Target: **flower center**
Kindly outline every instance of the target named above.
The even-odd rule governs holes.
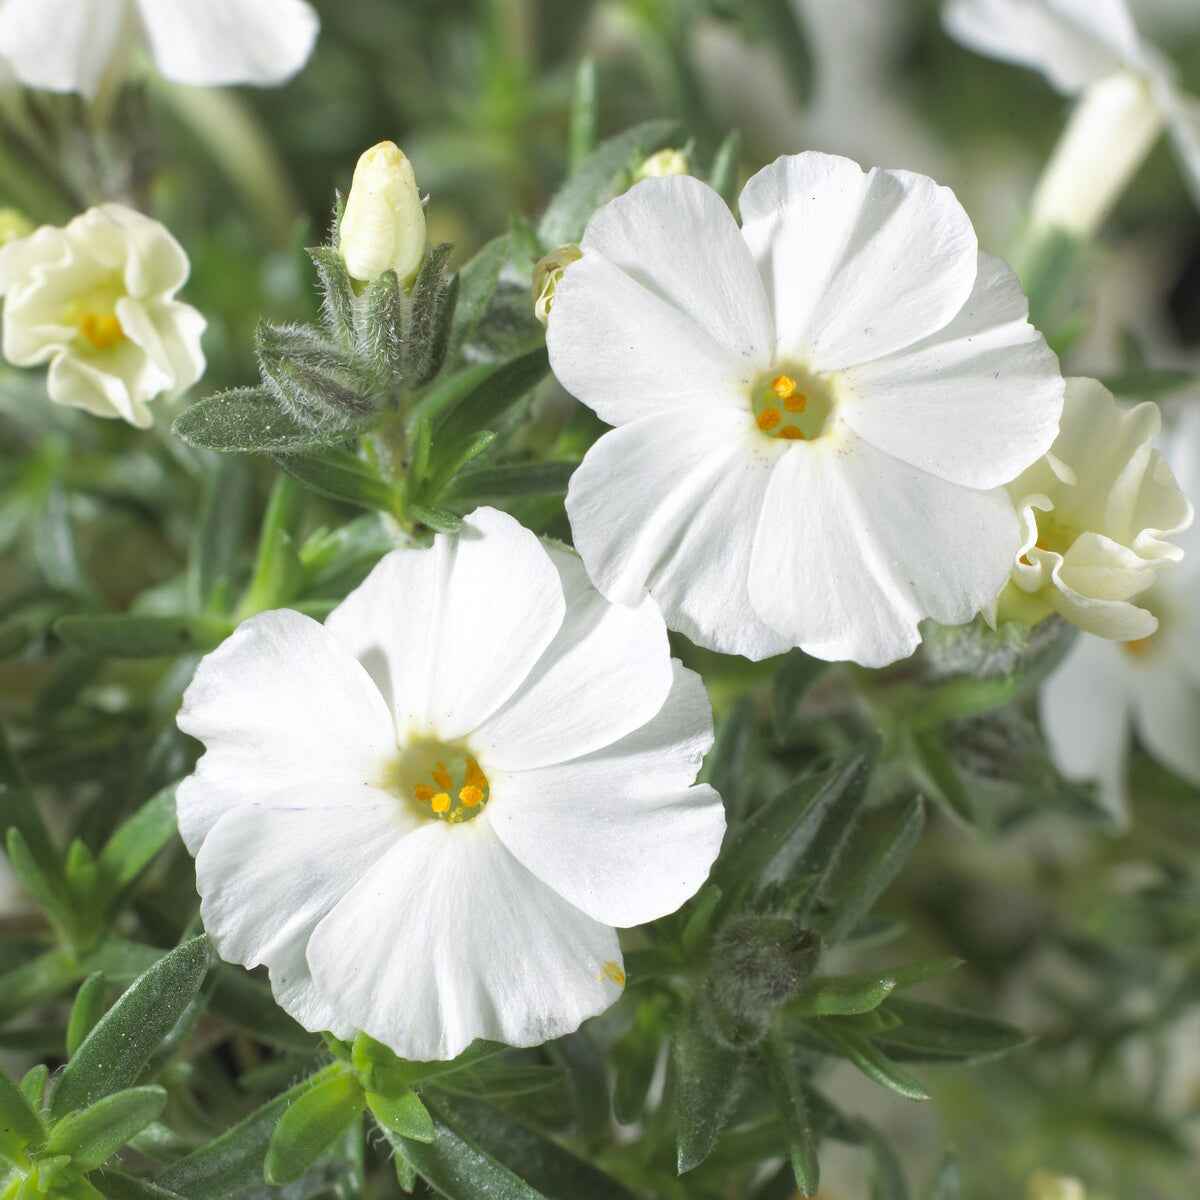
[[[835,402],[829,383],[824,379],[801,368],[792,368],[786,372],[775,373],[759,381],[751,395],[752,409],[759,429],[769,437],[790,441],[812,440],[826,434],[831,426]]]
[[[456,823],[472,819],[486,807],[489,797],[489,783],[477,761],[465,747],[425,740],[414,742],[405,747],[392,765],[386,783],[387,788],[416,807],[424,817]]]
[[[77,326],[80,335],[94,350],[101,351],[108,350],[127,339],[115,312],[116,301],[124,292],[118,278],[114,278],[97,285],[92,291],[74,300],[68,305],[64,315],[65,323]]]

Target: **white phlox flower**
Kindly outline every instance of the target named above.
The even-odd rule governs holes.
[[[1200,100],[1178,89],[1170,62],[1139,34],[1125,0],[949,0],[944,10],[946,28],[955,38],[980,53],[1040,70],[1059,92],[1083,96],[1033,200],[1034,222],[1046,226],[1056,225],[1085,236],[1095,229],[1165,128],[1171,138],[1191,192],[1200,205]]]
[[[561,384],[616,428],[598,439],[571,480],[567,503],[576,545],[600,591],[616,602],[637,604],[649,589],[671,626],[702,646],[759,660],[797,645],[817,657],[881,665],[912,653],[922,619],[965,623],[1001,589],[1020,539],[1017,517],[1002,487],[1048,450],[1057,429],[1064,385],[1054,356],[1027,320],[1027,304],[1010,269],[979,251],[969,219],[950,191],[913,172],[862,169],[848,159],[810,152],[780,159],[751,178],[741,195],[742,228],[713,189],[688,176],[644,181],[594,214],[581,244],[582,256],[558,282],[548,333],[551,364]]]
[[[119,417],[141,428],[153,423],[146,402],[162,394],[175,395],[201,378],[205,363],[200,343],[206,320],[192,307],[174,299],[189,275],[189,262],[181,246],[162,224],[124,205],[107,204],[87,210],[62,228],[46,226],[0,249],[0,293],[4,294],[3,355],[16,366],[48,364],[47,387],[51,400],[107,417]]]
[[[1149,753],[1183,777],[1200,787],[1200,527],[1194,524],[1177,539],[1185,550],[1182,563],[1157,577],[1152,587],[1138,597],[1139,606],[1149,611],[1156,623],[1153,633],[1120,643],[1082,635],[1039,692],[1040,717],[1056,764],[1069,778],[1097,781],[1104,802],[1117,815],[1125,814],[1126,770],[1132,730]],[[1193,405],[1178,417],[1163,440],[1164,455],[1184,491],[1200,495],[1200,406]]]
[[[157,70],[166,78],[185,85],[210,86],[239,84],[278,85],[292,77],[307,62],[319,30],[318,16],[306,0],[0,0],[0,54],[26,86],[60,92],[78,92],[94,98],[111,67],[138,41],[145,42]]]
[[[467,518],[459,535],[438,535],[430,549],[394,550],[322,624],[293,611],[272,611],[251,618],[200,664],[185,697],[178,724],[208,749],[176,795],[181,835],[196,859],[203,922],[223,958],[249,965],[266,964],[277,1001],[305,1027],[347,1037],[362,1029],[406,1059],[453,1057],[477,1037],[526,1047],[565,1034],[615,1001],[626,979],[615,927],[633,926],[672,912],[702,885],[725,831],[721,799],[709,786],[692,782],[712,741],[711,710],[700,678],[671,659],[663,619],[649,600],[634,608],[610,605],[592,588],[577,555],[543,543],[504,513],[483,507]]]
[[[1024,526],[1024,539],[1014,562],[1011,583],[998,604],[1001,613],[1012,606],[1033,620],[1054,611],[1089,633],[1116,640],[1147,639],[1157,628],[1157,617],[1132,601],[1152,586],[1161,571],[1180,562],[1184,549],[1166,539],[1190,526],[1194,514],[1162,455],[1151,446],[1162,425],[1158,406],[1149,402],[1125,409],[1094,379],[1068,379],[1060,432],[1048,454],[1007,487]]]

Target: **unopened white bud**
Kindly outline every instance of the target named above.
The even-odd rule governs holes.
[[[659,151],[647,158],[635,172],[634,183],[639,182],[645,179],[689,174],[689,166],[686,153],[679,149],[670,148]]]
[[[402,282],[410,280],[419,269],[426,247],[426,220],[411,164],[394,142],[384,141],[365,151],[358,160],[340,227],[340,252],[351,277],[362,282],[370,282],[387,270],[394,270]]]
[[[555,290],[567,266],[581,258],[582,252],[577,244],[572,243],[564,246],[542,257],[535,265],[533,273],[533,291],[535,315],[544,328],[547,324]]]

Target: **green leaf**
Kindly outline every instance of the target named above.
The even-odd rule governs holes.
[[[446,358],[453,327],[453,318],[459,292],[459,278],[447,269],[453,246],[444,243],[428,249],[405,307],[406,318],[403,337],[398,347],[401,352],[398,374],[402,375],[408,388],[417,388],[437,374]]]
[[[839,1017],[814,1019],[809,1025],[840,1054],[856,1066],[865,1075],[881,1086],[903,1097],[917,1101],[929,1099],[928,1094],[919,1082],[887,1057],[868,1037],[838,1023]]]
[[[210,1012],[253,1034],[257,1039],[287,1050],[311,1054],[321,1045],[318,1035],[308,1032],[279,1008],[268,986],[235,966],[223,962],[217,969],[217,979],[208,1006]]]
[[[330,334],[343,349],[348,349],[352,343],[354,322],[355,295],[352,282],[339,251],[330,245],[306,248],[317,270],[322,297],[322,310]]]
[[[542,461],[507,465],[473,470],[457,474],[450,483],[444,494],[445,501],[466,508],[491,500],[504,500],[519,496],[540,495],[565,495],[570,478],[579,464],[575,461]]]
[[[947,1153],[926,1195],[926,1200],[958,1200],[961,1186],[960,1171],[957,1160],[951,1151]]]
[[[462,527],[462,519],[459,515],[448,509],[411,503],[408,507],[409,513],[415,520],[437,532],[446,533],[455,533]]]
[[[217,1200],[262,1183],[265,1157],[273,1133],[282,1115],[296,1099],[343,1068],[335,1064],[307,1078],[253,1112],[222,1135],[169,1166],[157,1179],[158,1186],[177,1192],[191,1200]]]
[[[742,695],[734,702],[717,723],[714,747],[705,760],[700,779],[710,784],[721,796],[731,818],[740,812],[749,793],[749,779],[756,732],[756,718],[754,702],[749,696]]]
[[[275,454],[298,451],[321,445],[326,439],[283,409],[276,397],[262,388],[235,388],[196,401],[175,420],[171,432],[192,446],[227,452]]]
[[[773,725],[776,738],[782,745],[788,745],[799,734],[803,732],[804,725],[799,716],[799,707],[810,687],[831,665],[827,662],[809,656],[797,648],[786,655],[776,675],[773,687]]]
[[[496,440],[497,434],[491,430],[479,430],[458,446],[456,452],[443,455],[434,449],[430,461],[431,478],[428,487],[420,489],[414,497],[417,501],[439,498],[445,487],[457,473],[487,449]]]
[[[405,1138],[422,1142],[432,1141],[434,1136],[433,1120],[421,1099],[412,1089],[407,1087],[385,1096],[375,1092],[367,1092],[366,1097],[367,1104],[378,1121],[396,1134]]]
[[[663,1020],[668,1007],[666,997],[659,993],[640,998],[630,1030],[618,1047],[614,1062],[615,1078],[613,1093],[614,1115],[621,1124],[632,1124],[642,1119],[663,1041]]]
[[[74,928],[75,920],[73,911],[74,899],[67,883],[60,873],[44,870],[36,860],[20,829],[13,825],[8,830],[6,841],[8,856],[14,872],[26,890],[45,914],[61,928],[69,931]]]
[[[918,780],[937,799],[969,825],[978,825],[978,813],[969,789],[946,753],[942,739],[942,731],[935,728],[914,732],[911,741],[916,754]]]
[[[892,883],[908,860],[924,826],[924,806],[918,797],[909,803],[898,821],[880,840],[876,850],[851,881],[827,917],[816,924],[829,943],[836,943],[860,925],[883,893]]]
[[[188,606],[197,612],[220,613],[223,609],[221,599],[228,600],[227,590],[241,542],[247,515],[249,495],[249,478],[246,462],[236,458],[223,458],[205,478],[203,496],[191,543],[188,561]]]
[[[588,57],[581,60],[575,74],[571,98],[568,139],[569,157],[569,168],[572,173],[578,170],[596,148],[597,110],[596,68],[594,59]]]
[[[787,1003],[786,1012],[793,1017],[806,1017],[859,1014],[874,1010],[889,996],[896,986],[896,980],[887,974],[872,975],[830,976],[816,979],[792,1000]]]
[[[132,884],[176,835],[175,792],[177,783],[161,789],[118,827],[103,848],[97,861],[98,877],[106,903]]]
[[[106,982],[103,972],[96,971],[87,977],[78,990],[69,1015],[66,1036],[67,1057],[73,1056],[107,1009]]]
[[[477,1038],[455,1059],[422,1061],[399,1059],[390,1049],[363,1033],[358,1033],[352,1045],[352,1063],[367,1087],[376,1091],[386,1091],[406,1085],[410,1086],[468,1070],[475,1065],[511,1048],[503,1044]]]
[[[886,1004],[886,1011],[899,1018],[902,1024],[878,1035],[878,1040],[900,1051],[906,1059],[932,1061],[951,1059],[963,1061],[981,1061],[1007,1054],[1028,1044],[1030,1037],[1012,1024],[966,1010],[933,1004],[904,997],[891,997]]]
[[[365,1103],[363,1090],[354,1074],[344,1070],[331,1075],[299,1095],[283,1113],[271,1137],[265,1160],[263,1176],[268,1184],[290,1183],[301,1178],[362,1114]]]
[[[91,1180],[107,1200],[185,1200],[176,1193],[167,1190],[148,1180],[137,1177],[116,1169],[101,1167],[90,1176]]]
[[[812,1197],[818,1191],[820,1176],[816,1139],[806,1097],[806,1090],[790,1047],[776,1032],[769,1038],[767,1051],[763,1057],[772,1094],[787,1135],[791,1162],[798,1190],[803,1197]]]
[[[37,1064],[28,1071],[20,1082],[20,1090],[32,1106],[35,1112],[40,1112],[44,1105],[45,1091],[49,1076],[49,1071],[47,1066],[43,1064]],[[55,1039],[54,1051],[61,1045],[61,1037]],[[17,1031],[18,1036],[26,1035],[28,1031],[24,1029]],[[19,1048],[6,1046],[4,1048]],[[26,1042],[26,1049],[30,1043]]]
[[[202,934],[173,949],[134,982],[93,1029],[65,1067],[52,1096],[50,1110],[53,1119],[87,1106],[132,1084],[160,1042],[167,1036],[201,985],[208,967],[208,938]]]
[[[496,291],[502,270],[511,253],[511,237],[507,233],[486,243],[460,270],[458,295],[451,335],[451,355],[457,357],[462,347],[471,343]]]
[[[435,1117],[435,1139],[427,1144],[402,1139],[385,1128],[385,1136],[392,1145],[398,1145],[404,1157],[437,1192],[448,1200],[546,1200],[546,1198],[491,1156]]]
[[[731,209],[734,207],[741,148],[741,136],[738,130],[731,130],[720,144],[714,157],[708,181]]]
[[[473,1147],[515,1174],[525,1183],[550,1200],[634,1200],[627,1188],[591,1164],[497,1107],[480,1100],[440,1095],[432,1103],[437,1117]]]
[[[220,644],[234,629],[230,620],[207,616],[142,616],[130,614],[72,615],[59,618],[53,626],[54,632],[62,641],[90,655],[118,658],[176,657],[180,655],[205,653]]]
[[[21,1167],[27,1162],[25,1146],[39,1144],[45,1135],[43,1124],[27,1097],[5,1072],[0,1071],[0,1156]]]
[[[167,1096],[165,1089],[154,1085],[118,1091],[108,1095],[81,1111],[65,1117],[52,1130],[44,1145],[44,1151],[53,1154],[68,1154],[76,1168],[84,1172],[97,1168],[119,1150],[134,1136],[159,1116],[166,1104]]]
[[[657,119],[635,126],[601,144],[571,175],[550,202],[538,227],[539,239],[549,250],[580,240],[588,220],[596,209],[630,185],[634,169],[653,151],[659,148],[678,128],[678,121]]]
[[[391,513],[395,511],[395,498],[391,488],[369,466],[348,450],[330,449],[317,453],[275,455],[275,461],[286,472],[320,494],[368,509]]]
[[[677,1170],[682,1174],[700,1165],[713,1149],[733,1114],[739,1100],[745,1075],[745,1060],[743,1054],[717,1044],[703,1028],[697,1009],[692,1004],[684,1013],[672,1042],[671,1064],[674,1082],[675,1119],[677,1142]]]

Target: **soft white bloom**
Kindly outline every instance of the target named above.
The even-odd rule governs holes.
[[[87,210],[63,228],[46,226],[0,249],[0,291],[5,297],[3,317],[3,355],[19,367],[49,363],[47,386],[51,400],[107,417],[120,417],[142,428],[153,423],[146,402],[162,394],[177,394],[200,378],[206,364],[199,344],[206,321],[195,309],[174,299],[189,275],[189,262],[181,246],[161,223],[121,204],[107,204]]]
[[[1161,575],[1150,589],[1139,596],[1139,603],[1157,619],[1157,627],[1151,636],[1118,643],[1084,635],[1078,639],[1059,668],[1040,689],[1040,716],[1057,765],[1071,778],[1098,781],[1102,797],[1113,813],[1124,813],[1125,779],[1131,729],[1150,753],[1185,778],[1200,786],[1200,526],[1194,525],[1178,539],[1186,550],[1181,565]],[[1165,455],[1185,492],[1200,493],[1200,405],[1185,410],[1164,441]]]
[[[251,618],[201,663],[185,697],[178,724],[208,746],[196,772],[177,790],[180,832],[196,860],[204,923],[225,959],[267,966],[278,1002],[306,1027],[347,1037],[359,1028],[412,1060],[451,1057],[479,1036],[526,1047],[566,1033],[616,1000],[625,980],[615,927],[636,925],[673,911],[701,885],[717,852],[725,826],[720,796],[693,781],[712,740],[711,712],[700,678],[671,660],[662,618],[649,600],[635,608],[609,605],[596,593],[574,553],[542,543],[507,515],[484,507],[468,517],[458,536],[439,535],[431,548],[394,551],[322,624],[293,611],[275,611]]]
[[[1035,620],[1054,611],[1091,634],[1122,641],[1149,637],[1158,626],[1155,614],[1131,601],[1152,586],[1160,572],[1182,560],[1183,548],[1166,540],[1191,525],[1193,508],[1177,486],[1168,464],[1151,443],[1162,427],[1158,406],[1150,402],[1124,409],[1100,383],[1090,378],[1068,379],[1060,432],[1049,453],[1007,487],[1024,526],[1024,539],[1014,562],[1011,584],[998,603],[1002,616],[1008,609]]]
[[[920,620],[965,623],[999,593],[1021,538],[1017,519],[1003,486],[1047,451],[1056,433],[1064,385],[1053,354],[1027,320],[1027,304],[1010,269],[979,251],[969,220],[951,192],[912,172],[863,170],[844,158],[811,153],[781,158],[751,179],[740,197],[741,230],[716,192],[691,177],[646,180],[593,215],[582,243],[583,255],[558,282],[548,339],[552,368],[565,387],[616,428],[599,439],[572,478],[566,503],[577,546],[597,586],[612,600],[633,605],[649,590],[673,627],[703,646],[758,659],[798,645],[817,657],[880,665],[907,655],[918,645]]]
[[[158,72],[177,83],[200,86],[240,84],[277,85],[292,77],[307,61],[319,30],[318,16],[306,0],[0,0],[0,57],[8,62],[21,82],[30,87],[95,96],[110,68],[126,53],[132,40],[145,41]]]
[[[404,282],[416,275],[425,252],[427,237],[426,218],[411,163],[393,141],[383,141],[365,151],[358,160],[340,226],[339,248],[349,274],[360,282],[369,282],[390,269]]]
[[[1086,237],[1098,225],[1165,127],[1171,137],[1191,191],[1200,204],[1200,101],[1177,89],[1172,68],[1159,51],[1140,36],[1124,0],[949,0],[945,10],[945,26],[954,37],[980,53],[1039,69],[1058,91],[1083,96],[1042,180],[1033,205],[1035,224],[1056,225]]]

